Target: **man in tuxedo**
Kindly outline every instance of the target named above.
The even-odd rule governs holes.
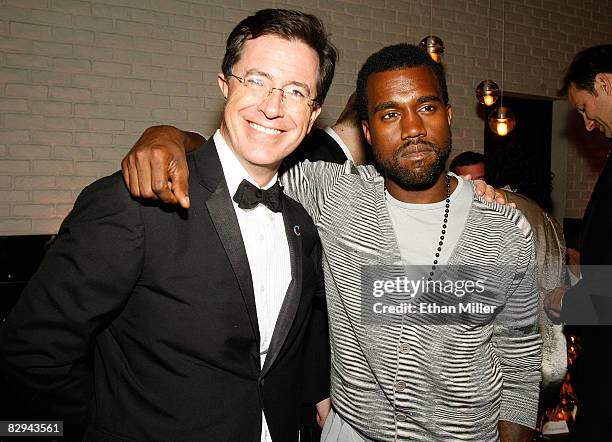
[[[312,15],[279,9],[260,11],[244,20],[230,33],[218,84],[226,100],[221,127],[208,142],[187,158],[192,202],[190,210],[132,200],[118,173],[102,179],[85,189],[60,229],[59,237],[1,329],[1,358],[4,372],[30,403],[46,410],[46,416],[86,423],[85,440],[196,441],[297,441],[302,401],[316,402],[321,425],[329,410],[329,345],[319,238],[311,219],[300,204],[284,195],[277,181],[277,170],[283,159],[295,149],[313,125],[333,78],[336,53],[320,21]]]
[[[609,439],[609,429],[612,424],[612,410],[608,404],[612,393],[612,306],[612,276],[608,266],[612,265],[612,206],[609,201],[612,190],[612,163],[609,155],[593,190],[583,218],[580,245],[581,280],[569,290],[559,289],[550,293],[546,305],[549,315],[572,324],[585,325],[580,328],[583,347],[576,367],[575,384],[579,405],[574,440],[597,441]],[[568,68],[564,78],[561,93],[568,96],[569,102],[582,115],[587,131],[598,129],[612,142],[612,44],[586,48],[577,54]]]

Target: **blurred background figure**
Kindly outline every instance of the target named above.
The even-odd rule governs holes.
[[[471,151],[466,151],[454,157],[449,166],[449,171],[459,175],[471,174],[472,179],[488,179],[492,176],[505,177],[503,182],[498,180],[495,184],[504,195],[507,201],[514,204],[525,216],[532,226],[536,249],[536,261],[538,268],[538,284],[540,292],[540,331],[543,341],[542,384],[544,403],[555,400],[567,367],[566,342],[562,326],[553,324],[543,311],[543,299],[548,292],[564,285],[565,279],[564,265],[565,261],[565,242],[560,224],[534,201],[527,197],[513,191],[520,187],[520,175],[497,170],[486,170],[484,154]],[[502,164],[506,164],[508,169],[513,168],[511,159],[507,158]]]
[[[449,166],[450,171],[458,175],[470,175],[473,180],[480,179],[485,180],[485,162],[484,155],[480,153],[471,151],[467,151],[461,153],[454,157]]]
[[[356,107],[355,92],[349,98],[343,110],[334,125],[323,128],[313,128],[294,152],[285,159],[282,170],[286,170],[297,163],[306,160],[313,161],[323,161],[340,164],[350,160],[356,165],[370,164],[369,151],[369,146],[364,138]]]

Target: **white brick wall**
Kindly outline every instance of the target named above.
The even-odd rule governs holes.
[[[80,190],[93,180],[118,169],[120,159],[147,126],[164,122],[209,134],[216,128],[222,103],[216,80],[227,34],[240,19],[262,7],[296,7],[318,15],[325,21],[341,54],[335,81],[320,120],[324,124],[334,121],[354,86],[355,74],[367,56],[384,45],[405,41],[416,43],[430,30],[429,0],[398,0],[360,1],[302,0],[272,1],[240,0],[0,0],[0,234],[49,233],[56,231]],[[511,92],[555,96],[564,67],[579,48],[612,41],[612,6],[609,0],[587,1],[506,0],[506,89]],[[444,39],[447,49],[446,63],[454,115],[454,144],[456,150],[482,150],[483,122],[477,115],[473,91],[489,70],[492,78],[500,80],[501,4],[494,1],[491,25],[491,62],[487,58],[487,1],[446,0],[434,2],[433,32]],[[590,190],[591,181],[568,186],[580,201]]]

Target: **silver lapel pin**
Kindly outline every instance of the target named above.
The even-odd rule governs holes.
[[[300,230],[300,226],[298,225],[294,225],[293,228],[293,230],[296,236],[300,236],[301,235]]]

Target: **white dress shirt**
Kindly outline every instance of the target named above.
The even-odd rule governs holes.
[[[260,363],[263,367],[277,319],[288,287],[291,281],[291,268],[289,248],[282,213],[275,213],[261,203],[252,209],[241,209],[232,198],[233,205],[237,217],[251,272],[260,336]],[[244,178],[257,187],[260,187],[237,159],[221,134],[220,129],[214,133],[214,141],[231,198]],[[272,441],[263,412],[262,412],[262,427],[261,442],[268,442]],[[276,173],[271,181],[262,188],[267,189],[277,181]]]

